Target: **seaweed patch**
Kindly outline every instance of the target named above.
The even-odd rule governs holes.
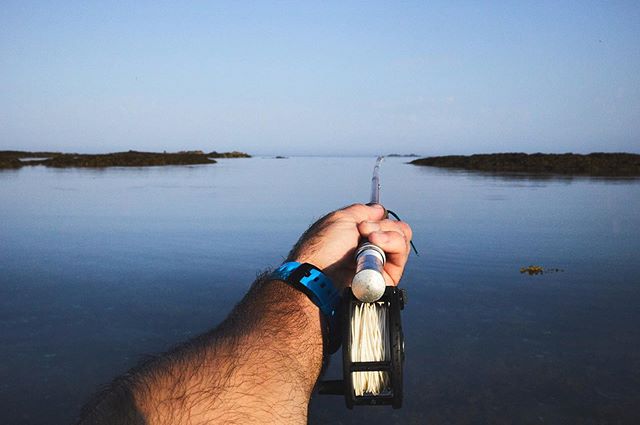
[[[535,265],[528,265],[530,266],[522,267],[520,268],[520,272],[521,274],[525,274],[525,273],[531,276],[536,275],[547,273],[564,272],[564,270],[559,268],[546,268],[546,269],[541,266]]]

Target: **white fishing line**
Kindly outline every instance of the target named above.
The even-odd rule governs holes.
[[[354,304],[351,322],[351,362],[386,361],[390,360],[389,331],[388,304],[381,302],[369,303]],[[382,371],[353,372],[353,386],[356,396],[368,395],[378,395],[389,388],[390,381],[388,372]]]

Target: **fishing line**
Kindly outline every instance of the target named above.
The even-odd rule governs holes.
[[[384,361],[390,359],[387,308],[383,303],[364,303],[354,306],[351,323],[351,335],[352,343],[351,358],[352,362],[359,362]],[[364,372],[353,372],[353,387],[356,396],[361,396],[367,393],[374,395],[379,395],[389,387],[389,374],[385,371],[366,371]]]

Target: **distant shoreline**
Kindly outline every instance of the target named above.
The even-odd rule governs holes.
[[[236,151],[219,153],[215,151],[208,153],[200,151],[185,151],[174,153],[160,152],[142,152],[130,150],[131,151],[102,154],[85,154],[54,152],[8,151],[0,151],[0,169],[17,169],[25,166],[42,165],[57,168],[79,167],[86,168],[131,167],[178,165],[215,164],[215,158],[250,158],[251,155]]]
[[[414,160],[409,163],[416,165],[501,173],[512,173],[517,172],[537,174],[552,174],[606,177],[640,177],[640,155],[628,153],[591,153],[586,155],[569,153],[563,154],[549,154],[537,153],[533,154],[517,153],[495,153],[493,154],[480,154],[465,156],[458,155],[427,157]]]

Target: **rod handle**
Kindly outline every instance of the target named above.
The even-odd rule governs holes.
[[[384,251],[377,246],[368,242],[366,242],[360,246],[356,252],[356,273],[352,282],[352,291],[358,300],[365,302],[374,302],[381,298],[386,288],[386,284],[383,275],[383,268],[386,261],[386,257]]]

